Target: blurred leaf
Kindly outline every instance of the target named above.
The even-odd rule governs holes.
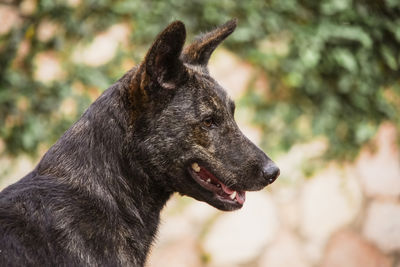
[[[382,47],[381,45],[381,52],[386,63],[392,70],[397,70],[398,68],[398,59],[394,50],[393,50],[387,46],[383,45]]]
[[[339,65],[351,72],[353,72],[357,71],[357,64],[356,60],[352,54],[348,49],[344,49],[340,48],[341,49],[333,49],[332,52],[334,58]]]

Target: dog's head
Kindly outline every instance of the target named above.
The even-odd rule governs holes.
[[[245,200],[245,192],[259,190],[272,183],[279,176],[279,168],[240,131],[234,119],[235,105],[224,90],[208,73],[207,64],[213,51],[236,28],[236,20],[232,20],[208,33],[201,36],[188,46],[183,48],[186,34],[184,24],[179,21],[174,22],[159,34],[142,63],[135,72],[130,81],[129,97],[133,112],[134,121],[133,140],[137,140],[134,148],[142,158],[140,159],[145,169],[172,190],[208,203],[217,208],[224,210],[232,210],[241,208]]]

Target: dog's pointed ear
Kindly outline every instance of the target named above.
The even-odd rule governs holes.
[[[181,57],[184,62],[189,64],[196,65],[206,66],[212,53],[220,43],[234,31],[237,25],[237,19],[233,19],[218,27],[212,31],[200,36],[191,44],[185,48],[183,53]]]
[[[185,42],[186,32],[184,24],[180,21],[175,21],[168,26],[160,33],[147,53],[141,67],[143,68],[146,81],[145,83],[152,88],[156,84],[164,88],[171,89],[175,88],[183,79],[182,77],[185,73],[185,68],[180,58],[181,53]]]

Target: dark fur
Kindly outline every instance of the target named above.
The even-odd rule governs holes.
[[[178,21],[171,24],[158,36],[141,64],[131,70],[99,97],[82,116],[47,152],[33,171],[16,183],[3,190],[0,196],[0,266],[143,266],[159,222],[159,213],[173,192],[178,192],[208,203],[222,210],[231,210],[239,208],[220,201],[211,193],[194,181],[188,170],[192,162],[199,162],[233,190],[258,190],[275,180],[280,171],[270,159],[241,133],[233,119],[234,105],[225,92],[209,75],[206,64],[212,52],[236,27],[236,21],[232,20],[200,38],[182,52],[186,34],[184,24]]]

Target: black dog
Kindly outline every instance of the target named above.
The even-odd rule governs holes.
[[[245,191],[260,190],[275,180],[279,174],[279,170],[271,160],[242,134],[234,120],[235,105],[218,83],[209,76],[207,65],[211,52],[236,28],[236,21],[232,20],[199,38],[183,50],[186,35],[184,24],[179,21],[173,22],[158,36],[141,64],[128,72],[116,83],[103,93],[45,155],[34,170],[18,182],[3,190],[0,196],[0,266],[143,266],[159,222],[159,213],[174,191],[205,202],[219,209],[228,211],[241,208],[245,200]]]

